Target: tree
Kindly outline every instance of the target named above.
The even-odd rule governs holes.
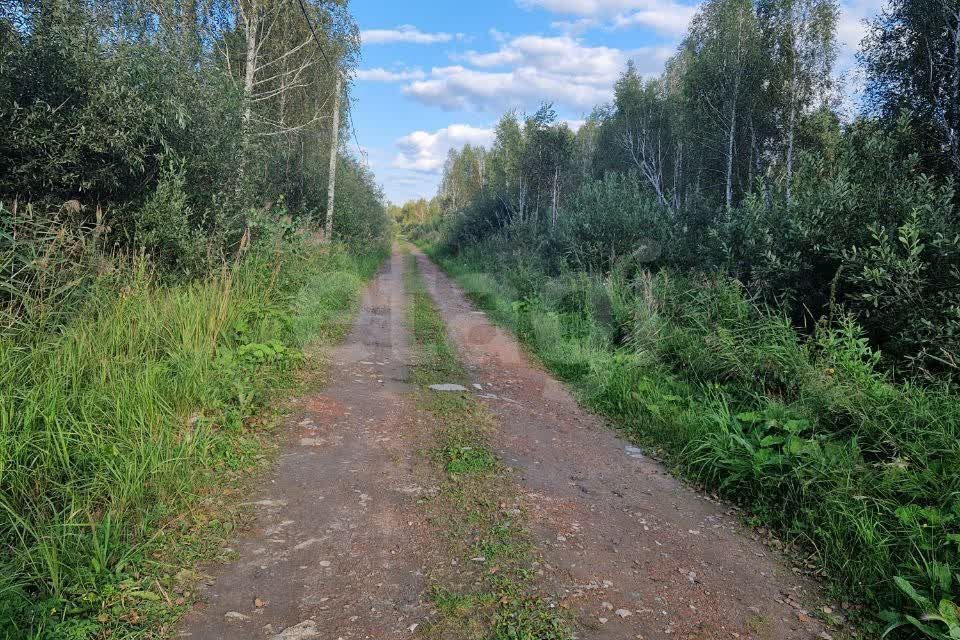
[[[743,154],[738,154],[743,131],[747,129],[765,74],[765,62],[762,54],[759,26],[752,2],[748,0],[710,0],[699,10],[681,47],[683,88],[686,100],[693,112],[697,139],[701,140],[700,149],[703,171],[721,173],[723,182],[723,201],[727,213],[734,206],[738,158],[742,162]]]
[[[207,243],[224,248],[244,234],[251,206],[266,211],[279,204],[295,215],[321,217],[326,206],[330,155],[326,142],[332,140],[335,79],[340,68],[349,94],[349,74],[356,64],[359,32],[343,1],[239,0],[154,0],[148,2],[57,0],[16,0],[0,4],[0,200],[59,205],[71,199],[80,203],[78,218],[106,210],[116,243],[168,254],[167,264],[191,263],[172,254]],[[339,148],[332,167],[351,161]]]
[[[836,56],[835,32],[838,15],[838,9],[834,0],[760,0],[759,11],[765,58],[770,61],[769,78],[765,88],[765,105],[770,115],[772,128],[767,129],[769,135],[774,136],[773,146],[780,149],[784,160],[786,202],[791,202],[797,126],[800,117],[815,107],[826,103],[830,91],[832,67]]]
[[[501,117],[495,129],[495,137],[488,160],[489,167],[488,171],[490,187],[494,196],[510,217],[520,221],[525,219],[529,185],[525,182],[522,167],[525,143],[519,122],[514,112],[510,112]]]
[[[917,152],[921,154],[926,169],[952,175],[960,180],[960,0],[891,0],[871,24],[860,55],[868,76],[867,97],[872,114],[894,122],[902,110],[910,111],[919,135]]]
[[[486,179],[486,151],[483,147],[466,144],[461,150],[451,149],[445,162],[439,193],[440,198],[448,209],[452,211],[458,209],[483,192]]]
[[[675,212],[680,206],[683,165],[683,148],[682,125],[676,109],[678,105],[666,76],[644,82],[631,60],[614,88],[614,112],[612,125],[616,130],[617,144],[625,155],[631,167],[637,170],[661,203]]]

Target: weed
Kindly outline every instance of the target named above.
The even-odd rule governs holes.
[[[483,449],[478,449],[468,446],[463,446],[459,447],[449,447],[443,452],[448,461],[447,462],[445,468],[448,473],[475,473],[487,470],[493,467],[494,461],[489,452]]]

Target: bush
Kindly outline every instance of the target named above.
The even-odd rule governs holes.
[[[334,224],[334,238],[351,246],[359,253],[374,252],[378,249],[385,249],[388,245],[390,237],[389,221],[387,217],[382,193],[370,171],[351,158],[341,158],[337,181]]]
[[[486,237],[493,235],[509,221],[509,214],[503,210],[500,204],[492,198],[478,198],[457,214],[444,240],[450,251],[460,251],[476,243]]]
[[[439,244],[447,235],[449,232],[448,228],[453,219],[452,217],[445,217],[441,215],[437,215],[422,223],[418,223],[408,224],[403,226],[403,233],[410,241],[419,246],[424,247],[432,247]]]
[[[265,215],[320,219],[327,203],[327,181],[329,126],[318,114],[325,108],[314,100],[327,101],[333,78],[320,76],[283,94],[270,83],[270,68],[289,54],[278,40],[262,50],[261,91],[267,96],[254,99],[252,120],[247,122],[242,83],[235,75],[237,59],[223,56],[243,34],[217,6],[195,7],[196,24],[160,17],[155,6],[68,2],[49,5],[23,4],[0,8],[0,201],[8,208],[33,203],[35,213],[57,214],[65,202],[70,205],[70,220],[49,220],[49,227],[65,222],[75,226],[102,224],[106,245],[131,253],[146,250],[168,277],[201,277],[233,253],[249,227],[262,223]],[[388,234],[382,194],[370,173],[348,154],[339,154],[337,238],[365,250],[372,243],[382,243]],[[352,33],[346,11],[334,11],[341,25],[323,34],[349,67],[351,44],[335,32]],[[286,20],[278,11],[269,19]],[[195,36],[205,42],[196,48]]]
[[[833,311],[837,305],[854,312],[874,346],[882,351],[886,366],[910,374],[957,375],[960,296],[960,227],[953,203],[956,197],[952,183],[935,180],[917,172],[918,157],[902,151],[912,134],[909,119],[903,118],[892,133],[869,123],[857,123],[843,139],[835,158],[805,155],[798,164],[792,201],[753,194],[733,218],[729,231],[736,274],[769,301],[789,301],[793,319],[801,325]]]
[[[586,182],[560,210],[556,229],[546,237],[546,251],[563,256],[573,268],[590,271],[609,272],[617,262],[629,258],[640,264],[655,265],[663,263],[663,253],[670,243],[671,232],[668,212],[631,176],[612,174],[601,180]]]
[[[150,253],[165,269],[186,275],[204,274],[209,266],[204,260],[207,241],[195,220],[195,216],[184,190],[185,182],[182,170],[168,169],[158,183],[155,192],[150,195],[134,216],[134,235],[136,242]]]

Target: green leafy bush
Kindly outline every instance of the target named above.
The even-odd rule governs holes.
[[[833,311],[837,304],[854,313],[874,346],[880,348],[887,366],[907,374],[956,375],[958,371],[958,317],[960,280],[960,224],[954,205],[956,196],[952,182],[934,179],[917,171],[918,157],[903,150],[912,134],[909,118],[902,118],[892,132],[870,123],[857,123],[842,139],[835,156],[805,155],[798,164],[791,203],[781,198],[768,199],[758,193],[748,197],[732,219],[728,233],[736,267],[733,272],[769,301],[788,301],[795,322],[801,325]]]
[[[573,268],[607,272],[619,261],[630,258],[639,264],[660,264],[664,259],[663,253],[670,243],[671,231],[669,213],[633,177],[611,174],[601,180],[586,182],[572,196],[559,212],[556,229],[546,237],[544,250],[549,253],[562,255]]]

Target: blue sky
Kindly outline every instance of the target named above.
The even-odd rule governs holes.
[[[491,0],[457,3],[440,0],[353,0],[350,5],[362,31],[362,58],[353,92],[353,118],[360,144],[388,199],[398,203],[415,197],[435,195],[446,150],[468,143],[489,144],[495,122],[504,111],[534,112],[542,101],[552,101],[560,117],[576,126],[595,105],[610,101],[612,85],[630,58],[643,73],[658,73],[678,42],[696,6],[691,0]],[[862,20],[875,14],[883,0],[843,0],[838,37],[842,48],[838,67],[844,71],[853,67],[853,54],[863,32]]]

